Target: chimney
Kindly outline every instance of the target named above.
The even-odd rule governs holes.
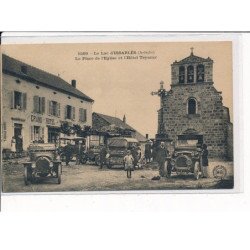
[[[126,116],[124,114],[123,118],[123,122],[126,123]]]
[[[76,87],[76,80],[72,80],[71,83],[71,84],[75,89]]]
[[[146,139],[150,138],[149,137],[149,134],[146,134]]]

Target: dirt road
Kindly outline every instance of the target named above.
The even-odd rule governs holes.
[[[222,163],[228,168],[228,180],[222,182],[214,178],[210,178],[197,180],[194,180],[193,175],[178,176],[174,174],[170,179],[162,178],[159,180],[152,180],[153,177],[158,175],[158,170],[156,169],[147,168],[133,171],[131,180],[126,177],[126,172],[120,169],[98,169],[98,167],[93,165],[79,165],[77,166],[72,164],[70,167],[63,166],[62,181],[60,185],[56,184],[56,179],[46,178],[35,183],[33,183],[27,186],[24,185],[23,170],[23,166],[18,162],[8,162],[3,164],[3,192],[49,192],[72,191],[105,191],[128,190],[163,190],[186,189],[202,189],[225,188],[230,188],[233,184],[232,180],[233,170],[232,163]],[[213,168],[217,163],[210,163],[210,175]]]

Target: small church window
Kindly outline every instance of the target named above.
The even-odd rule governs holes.
[[[197,112],[197,104],[195,99],[194,98],[190,98],[188,101],[188,114],[196,114]]]
[[[179,83],[184,83],[185,81],[185,67],[184,66],[180,66],[179,69]]]
[[[187,72],[187,82],[189,83],[193,83],[194,81],[194,68],[191,64],[189,67],[188,65]]]
[[[197,66],[197,82],[204,82],[204,65],[201,64]]]

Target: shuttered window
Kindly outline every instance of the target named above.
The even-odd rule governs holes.
[[[48,107],[48,115],[50,115],[60,117],[60,103],[59,103],[55,101],[49,101],[49,99],[47,103]],[[45,101],[44,102],[45,104]]]
[[[44,142],[44,127],[38,126],[31,126],[30,129],[30,139],[31,143],[40,143]]]
[[[87,120],[87,110],[82,108],[79,108],[79,121],[82,122],[86,122]]]
[[[23,93],[18,91],[13,91],[11,94],[11,102],[10,104],[12,109],[25,110],[27,109],[27,93]]]
[[[68,105],[66,105],[65,108],[65,119],[75,120],[75,107]]]
[[[34,109],[33,109],[35,113],[39,113],[41,114],[45,113],[45,97],[34,96],[33,99],[34,105]]]

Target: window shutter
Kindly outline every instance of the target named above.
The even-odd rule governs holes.
[[[2,126],[2,138],[5,142],[7,138],[7,131],[6,122],[4,122]]]
[[[14,107],[14,92],[13,90],[10,94],[10,106],[12,110]]]
[[[87,110],[85,109],[83,109],[83,122],[86,122],[87,120]]]
[[[41,134],[43,141],[44,139],[44,127],[42,127],[41,130]]]
[[[33,135],[34,133],[34,129],[32,125],[30,128],[30,140],[32,143],[34,139]]]
[[[47,100],[47,114],[50,115],[50,100]]]
[[[83,119],[83,111],[82,113],[83,109],[81,108],[79,108],[79,121],[81,121],[82,123]]]
[[[66,120],[67,118],[67,104],[64,108],[64,114]]]
[[[38,96],[34,96],[33,98],[34,106],[34,112],[37,113],[39,112],[39,97]]]
[[[75,120],[75,107],[72,107],[72,120]]]
[[[39,130],[39,140],[41,137],[44,141],[44,127],[40,127]]]
[[[41,100],[42,113],[44,114],[45,112],[45,97],[42,97]]]
[[[57,103],[57,116],[60,117],[60,103]]]
[[[22,109],[26,110],[27,108],[27,93],[22,93],[22,107],[21,105]]]

